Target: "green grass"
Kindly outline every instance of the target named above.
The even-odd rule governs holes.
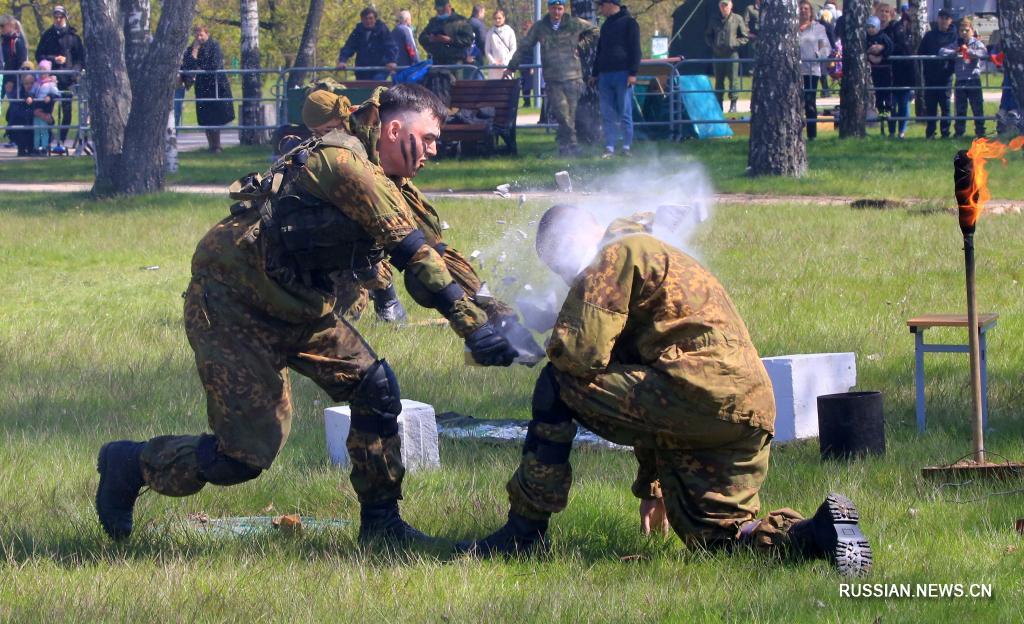
[[[704,141],[640,143],[636,148],[635,168],[620,160],[602,161],[595,148],[589,156],[573,160],[556,156],[553,135],[540,130],[519,132],[520,155],[516,157],[469,158],[443,160],[429,164],[416,179],[421,188],[433,190],[491,190],[498,184],[512,183],[516,190],[552,190],[554,172],[568,169],[579,187],[590,191],[600,187],[608,175],[628,169],[642,185],[659,184],[644,163],[654,159],[669,168],[688,161],[702,162],[719,192],[794,195],[833,195],[861,198],[913,198],[951,202],[951,162],[956,150],[969,147],[971,139],[924,141],[922,124],[912,124],[908,140],[899,141],[877,137],[877,127],[868,139],[840,141],[834,133],[822,131],[817,141],[808,144],[809,173],[800,179],[747,178],[747,137]],[[179,172],[168,179],[175,184],[227,184],[248,171],[265,170],[268,165],[266,148],[236,147],[216,156],[200,152],[181,153]],[[79,158],[55,159],[51,158],[4,163],[0,170],[0,181],[91,181],[94,172],[91,160]],[[1007,200],[1024,199],[1024,168],[995,165],[991,181],[993,197]],[[1020,155],[1011,153],[1010,162],[1020,163]]]
[[[208,487],[193,498],[173,499],[146,493],[138,504],[138,536],[128,544],[112,545],[102,535],[92,511],[96,449],[109,439],[202,431],[205,424],[203,396],[181,325],[181,299],[194,243],[226,210],[219,199],[169,195],[94,203],[81,196],[21,195],[0,199],[0,415],[0,621],[612,621],[859,622],[1018,621],[1023,594],[1021,538],[1012,529],[1021,507],[1019,482],[942,488],[919,477],[920,467],[954,460],[969,450],[967,366],[964,356],[929,356],[928,434],[913,433],[912,342],[903,321],[916,313],[963,309],[961,241],[953,217],[937,211],[856,211],[840,207],[726,205],[718,209],[695,243],[706,263],[728,285],[762,355],[847,350],[858,353],[858,388],[885,392],[888,455],[849,463],[820,463],[815,442],[777,445],[763,492],[764,509],[790,506],[808,513],[830,489],[842,490],[858,502],[876,551],[875,583],[992,583],[991,600],[853,600],[839,598],[839,578],[823,563],[772,562],[747,554],[685,552],[676,540],[644,539],[637,532],[636,502],[628,492],[635,467],[629,454],[586,450],[574,452],[575,483],[568,509],[552,521],[553,555],[536,561],[480,562],[426,552],[392,554],[363,551],[355,543],[356,525],[324,533],[217,540],[172,528],[191,511],[213,516],[255,514],[272,502],[276,511],[354,520],[358,509],[346,474],[327,466],[321,412],[328,399],[306,380],[294,377],[295,413],[291,439],[273,468],[254,482],[231,488]],[[476,416],[526,418],[535,370],[464,367],[460,342],[446,328],[395,328],[364,319],[356,325],[399,374],[405,396]],[[1024,461],[1021,370],[1024,309],[1022,216],[991,216],[981,221],[978,237],[980,307],[1002,314],[990,340],[991,451]],[[408,475],[403,513],[417,526],[450,540],[479,535],[500,525],[506,508],[503,486],[520,453],[514,446],[445,441],[441,470]],[[455,247],[484,248],[502,229],[497,217],[521,226],[531,215],[510,213],[508,202],[440,202]]]

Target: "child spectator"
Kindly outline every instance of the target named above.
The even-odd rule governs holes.
[[[51,62],[44,59],[38,63],[39,75],[26,102],[32,108],[34,132],[33,148],[36,155],[48,155],[50,145],[50,127],[54,121],[52,113],[55,104],[60,98],[60,93],[55,76],[49,73],[52,67]]]
[[[980,137],[985,136],[985,129],[982,88],[980,79],[981,69],[981,61],[989,57],[986,46],[976,38],[971,20],[965,17],[958,27],[959,38],[939,51],[940,56],[954,58],[954,72],[956,79],[954,91],[954,100],[956,120],[954,122],[954,135],[959,138],[965,134],[967,108],[969,103],[975,120],[975,136]]]
[[[893,49],[893,41],[882,31],[880,19],[876,16],[872,16],[866,19],[867,40],[866,44],[867,52],[875,93],[875,104],[881,123],[881,128],[883,135],[887,127],[887,120],[891,112],[891,95],[892,77],[889,59]]]

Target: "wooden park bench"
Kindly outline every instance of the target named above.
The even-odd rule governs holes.
[[[520,90],[520,80],[457,80],[452,87],[451,109],[479,109],[491,106],[496,111],[490,124],[484,122],[464,124],[449,123],[443,128],[440,140],[445,143],[459,143],[458,153],[490,154],[499,151],[499,137],[505,144],[504,152],[510,154],[517,154],[516,135],[516,123]]]

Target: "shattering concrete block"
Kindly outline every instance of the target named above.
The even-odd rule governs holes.
[[[402,412],[398,417],[399,432],[402,442],[402,459],[406,469],[411,471],[422,468],[440,467],[437,429],[434,408],[430,405],[412,400],[402,399]],[[346,467],[350,465],[346,444],[351,424],[351,411],[349,406],[338,406],[325,409],[325,429],[328,452],[332,464],[341,467]]]
[[[803,354],[762,358],[773,385],[777,413],[776,417],[774,441],[781,442],[818,436],[817,396],[846,392],[856,384],[856,362],[854,353],[824,353],[819,354]]]

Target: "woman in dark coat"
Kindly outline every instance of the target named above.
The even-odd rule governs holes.
[[[218,43],[210,37],[208,29],[202,25],[197,25],[194,30],[195,39],[184,55],[182,70],[200,70],[212,73],[204,74],[185,74],[186,88],[194,83],[198,124],[202,126],[224,126],[235,119],[231,88],[226,74],[213,72],[223,69],[223,56]],[[220,129],[205,129],[210,152],[221,152]]]

